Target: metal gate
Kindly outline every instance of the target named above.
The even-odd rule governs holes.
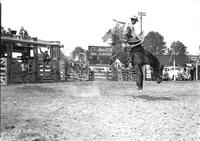
[[[11,73],[10,80],[11,78],[10,82],[13,83],[27,83],[31,82],[30,83],[34,82],[35,78],[34,77],[33,64],[33,60],[30,59],[28,62],[29,63],[23,63],[18,60],[20,59],[12,58],[11,65]]]
[[[53,61],[53,59],[50,63],[49,61],[49,64],[44,63],[42,60],[38,60],[38,81],[41,82],[56,82],[60,80],[60,75],[57,69],[58,69],[58,66],[55,65],[57,65],[56,61]]]

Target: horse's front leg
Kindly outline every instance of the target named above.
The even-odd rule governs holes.
[[[142,90],[143,86],[143,76],[142,67],[138,65],[136,65],[136,67],[138,71],[138,76],[136,80],[136,84],[138,88],[138,90]]]

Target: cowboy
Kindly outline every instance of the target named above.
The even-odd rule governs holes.
[[[128,23],[125,27],[124,32],[124,43],[127,43],[131,45],[132,44],[136,42],[140,41],[140,37],[136,34],[134,26],[138,21],[138,17],[134,15],[130,18],[131,22],[132,23]]]
[[[134,26],[138,21],[138,17],[134,15],[131,17],[130,16],[131,23],[129,23],[118,21],[114,19],[112,19],[116,22],[124,25],[124,31],[123,35],[124,33],[123,37],[124,35],[124,40],[123,40],[125,44],[132,44],[136,42],[139,42],[141,39],[142,34],[143,36],[143,32],[138,35],[136,34]]]
[[[127,62],[126,66],[127,66],[131,63],[130,52],[130,45],[139,44],[140,44],[140,43],[143,37],[143,32],[138,35],[136,34],[134,26],[135,26],[135,25],[138,21],[138,17],[134,15],[131,18],[130,16],[131,23],[127,23],[118,21],[114,19],[115,23],[116,22],[124,25],[123,42],[122,47],[123,45],[125,52],[126,50],[127,56]]]

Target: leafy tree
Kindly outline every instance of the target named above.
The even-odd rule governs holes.
[[[144,41],[144,48],[154,54],[158,54],[161,55],[165,54],[166,50],[167,50],[166,43],[164,40],[164,37],[157,32],[154,32],[152,31],[150,32],[145,36]]]
[[[80,48],[79,46],[75,48],[72,53],[72,57],[75,58],[77,54],[84,52],[86,51],[81,47]]]
[[[174,43],[173,41],[170,47],[170,49],[168,49],[168,54],[172,54],[172,53],[174,50],[175,48],[175,54],[178,55],[187,55],[188,54],[187,49],[187,48],[182,42],[178,41],[174,41]]]

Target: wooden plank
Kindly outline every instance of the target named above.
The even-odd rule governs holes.
[[[56,46],[61,47],[60,43],[55,41],[46,41],[38,39],[39,40],[35,41],[32,39],[28,39],[24,40],[26,39],[12,38],[14,37],[1,36],[1,40],[6,41],[19,43],[23,43],[30,44],[36,46],[34,45],[39,46],[46,46],[44,47],[49,46]]]

